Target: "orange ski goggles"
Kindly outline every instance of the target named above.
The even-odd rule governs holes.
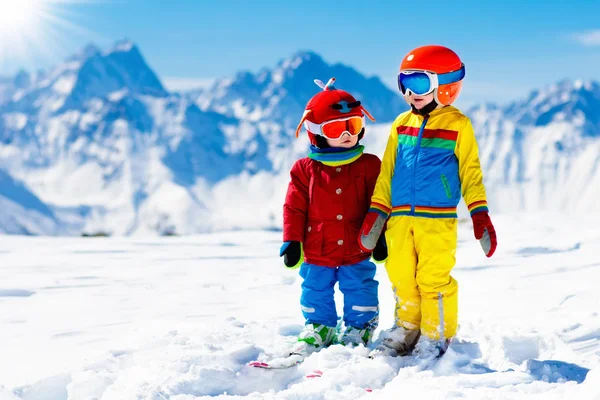
[[[346,132],[351,136],[356,136],[360,134],[365,125],[364,116],[352,116],[350,117],[328,121],[321,124],[317,124],[307,120],[304,121],[305,128],[310,132],[324,136],[325,138],[335,140],[341,138]]]

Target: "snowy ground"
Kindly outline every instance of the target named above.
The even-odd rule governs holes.
[[[301,329],[303,321],[298,303],[301,281],[296,271],[286,271],[278,257],[280,232],[241,232],[170,238],[46,238],[2,237],[0,244],[0,399],[53,400],[181,400],[219,398],[282,399],[401,399],[413,394],[421,399],[467,398],[472,399],[600,399],[600,255],[600,216],[579,222],[551,215],[537,217],[520,215],[495,218],[501,246],[492,260],[485,259],[467,223],[462,224],[455,276],[460,284],[460,330],[449,352],[433,369],[419,372],[411,367],[402,368],[402,359],[366,360],[364,347],[353,350],[334,346],[310,357],[303,365],[279,372],[247,368],[247,362],[283,350]],[[393,301],[384,268],[379,269],[382,329],[392,324]],[[314,369],[324,371],[321,378],[305,379]]]

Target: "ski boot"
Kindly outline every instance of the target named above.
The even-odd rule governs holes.
[[[422,335],[419,339],[414,349],[413,354],[417,361],[424,360],[431,360],[442,357],[447,350],[450,344],[451,339],[442,340],[438,340],[432,339],[424,335]]]
[[[405,356],[411,353],[420,335],[420,329],[410,330],[397,325],[390,329],[381,332],[379,338],[380,344],[369,354],[369,358],[374,358],[380,356],[389,356],[394,357],[401,356]]]
[[[374,329],[368,326],[362,329],[354,327],[347,327],[344,332],[339,339],[338,342],[344,346],[358,347],[361,344],[365,346],[369,343],[373,333]]]
[[[335,337],[336,329],[335,327],[330,327],[320,324],[314,323],[310,323],[305,325],[305,326],[301,333],[299,334],[297,344],[290,354],[291,355],[297,354],[306,356],[332,344]]]

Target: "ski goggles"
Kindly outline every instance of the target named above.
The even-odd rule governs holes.
[[[441,74],[420,70],[411,70],[401,71],[398,75],[398,88],[403,95],[409,94],[408,92],[418,95],[426,95],[432,92],[441,85],[453,83],[462,80],[465,76],[465,68],[463,64],[459,70],[447,73]]]
[[[348,133],[351,136],[358,136],[365,126],[364,116],[353,116],[346,118],[333,120],[325,122],[321,124],[317,124],[307,120],[304,121],[304,125],[309,132],[319,134],[328,139],[336,140],[342,137],[344,133]]]

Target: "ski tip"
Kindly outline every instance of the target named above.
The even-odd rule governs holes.
[[[369,388],[365,388],[365,391],[370,393],[373,392],[373,389]]]
[[[257,361],[253,361],[253,362],[248,363],[248,366],[258,368],[263,368],[267,369],[270,368],[269,364],[262,362]]]
[[[322,377],[323,373],[323,372],[319,370],[315,370],[310,374],[306,375],[306,378],[310,379],[313,378],[318,378]]]

